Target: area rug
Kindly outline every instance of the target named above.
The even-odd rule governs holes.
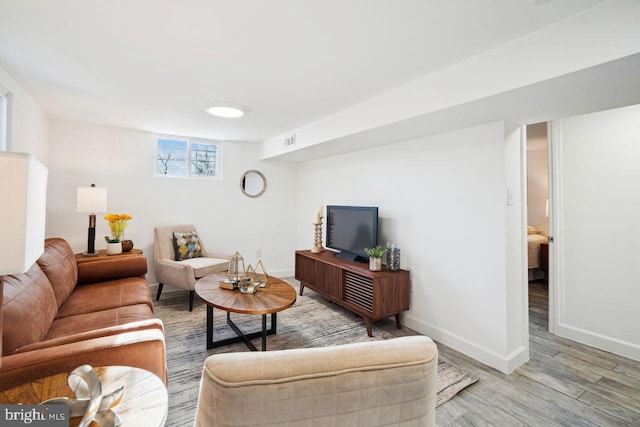
[[[459,392],[470,385],[478,381],[478,377],[458,368],[444,361],[439,361],[437,379],[437,385],[436,408],[452,398]]]
[[[154,301],[155,313],[164,323],[169,373],[168,389],[170,398],[167,426],[193,425],[202,367],[206,358],[212,354],[249,351],[242,342],[206,351],[205,338],[206,305],[195,297],[193,312],[188,312],[188,298],[186,293],[179,296],[168,295],[159,301]],[[305,290],[305,295],[297,297],[296,303],[290,308],[278,313],[277,334],[267,337],[267,350],[328,346],[346,343],[388,339],[401,336],[418,335],[409,328],[397,329],[393,318],[373,322],[373,337],[368,337],[364,323],[360,317],[332,303],[310,290]],[[444,403],[464,388],[474,383],[478,378],[444,361],[438,364],[437,405]],[[235,336],[225,322],[226,313],[220,310],[214,310],[214,323],[216,340]],[[259,330],[261,322],[260,316],[232,315],[233,319],[243,331]],[[289,279],[290,283],[298,290],[297,280]],[[253,344],[260,347],[260,339],[256,339]]]

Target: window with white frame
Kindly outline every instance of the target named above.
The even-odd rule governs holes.
[[[221,142],[215,141],[169,136],[158,136],[156,144],[155,171],[155,176],[174,177],[191,177],[202,178],[221,179]]]
[[[1,87],[0,88],[0,151],[7,151],[8,149],[8,92]]]

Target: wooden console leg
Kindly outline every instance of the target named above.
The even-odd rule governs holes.
[[[300,297],[301,296],[303,295],[304,287],[304,283],[302,282],[300,282],[299,293]]]
[[[397,313],[395,316],[396,323],[397,327],[397,329],[402,329],[402,325],[401,320],[400,313]]]
[[[364,317],[363,318],[364,320],[366,325],[367,331],[368,336],[370,337],[374,336],[372,334],[372,322],[370,318]]]

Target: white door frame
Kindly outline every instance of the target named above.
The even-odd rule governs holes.
[[[548,331],[557,336],[560,317],[558,311],[562,306],[560,292],[562,265],[560,258],[561,251],[557,249],[561,243],[561,227],[559,227],[559,221],[561,185],[558,181],[560,164],[560,152],[559,148],[560,130],[560,123],[551,120],[547,125],[548,198],[549,208],[549,253],[547,279],[548,277]],[[522,138],[522,144],[523,158],[521,162],[522,168],[521,174],[523,182],[522,192],[524,201],[528,200],[528,192],[527,183],[528,175],[526,155],[526,125],[523,125],[521,134]],[[527,351],[529,348],[529,338],[528,327],[529,323],[528,304],[528,279],[524,279],[524,285],[525,305],[523,313],[525,329],[524,335]],[[528,249],[525,235],[523,248],[524,270],[524,277],[527,277],[527,255]],[[526,201],[523,206],[523,223],[528,225]]]
[[[562,269],[563,263],[561,258],[562,250],[562,241],[561,212],[562,188],[560,180],[561,156],[560,144],[561,132],[561,124],[556,121],[549,121],[547,125],[548,155],[548,171],[549,177],[548,181],[549,219],[549,232],[550,240],[549,244],[548,275],[548,331],[557,336],[561,317],[560,308],[564,306],[562,302]]]

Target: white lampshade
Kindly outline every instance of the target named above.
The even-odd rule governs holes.
[[[30,154],[0,152],[0,198],[3,207],[0,211],[0,235],[4,244],[0,246],[0,275],[16,274],[26,272],[44,251],[45,226],[46,214],[46,195],[48,171],[46,167]]]
[[[107,188],[89,187],[77,187],[77,213],[104,213],[107,209]]]

